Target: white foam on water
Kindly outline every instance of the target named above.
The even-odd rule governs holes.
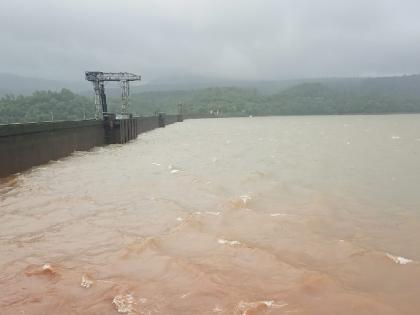
[[[391,139],[396,140],[400,139],[400,136],[392,136]]]
[[[288,306],[288,303],[285,303],[281,304],[272,304],[272,306],[270,307],[275,308],[282,308]]]
[[[279,213],[273,213],[269,215],[272,217],[282,216],[286,216],[289,214]]]
[[[47,263],[43,265],[42,268],[43,271],[48,271],[53,272],[54,270],[50,264],[48,263]]]
[[[288,304],[286,303],[278,304],[273,300],[269,300],[265,301],[247,302],[242,301],[238,304],[237,308],[241,313],[239,314],[244,315],[250,314],[249,312],[253,310],[257,310],[259,307],[264,306],[268,309],[281,308],[288,306]]]
[[[386,257],[387,257],[396,263],[396,264],[405,265],[413,262],[413,260],[400,256],[395,256],[388,253],[386,253]]]
[[[117,282],[109,280],[96,280],[96,282],[108,283],[113,284],[119,284]]]
[[[183,299],[184,299],[191,295],[191,292],[187,292],[187,293],[181,295],[180,298]]]
[[[248,201],[249,200],[253,199],[249,196],[247,195],[243,195],[241,196],[240,197],[240,198],[243,202],[245,205]]]
[[[206,214],[215,216],[219,216],[221,213],[222,212],[217,212],[207,211]]]
[[[242,244],[238,241],[234,240],[218,239],[218,243],[221,244],[235,246],[235,245],[239,245]]]
[[[213,308],[212,312],[213,311],[215,313],[219,313],[223,312],[223,309],[221,308],[217,305]]]
[[[158,166],[162,166],[161,165],[160,163],[153,162],[152,165]]]
[[[185,220],[183,218],[179,217],[177,217],[176,220],[181,222],[181,221]]]
[[[176,168],[172,165],[170,165],[172,164],[168,165],[168,169],[169,169],[171,173],[176,173],[180,172],[180,170]]]
[[[89,276],[83,275],[81,281],[81,287],[88,288],[90,288],[93,283],[93,281],[88,277]]]
[[[128,315],[134,314],[134,299],[131,293],[126,295],[116,295],[111,303],[115,305],[117,312],[121,313],[130,314]]]

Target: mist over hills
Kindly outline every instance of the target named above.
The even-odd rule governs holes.
[[[302,79],[271,81],[261,81],[231,80],[212,78],[193,76],[169,77],[150,80],[144,79],[143,82],[131,84],[131,94],[153,91],[184,91],[220,87],[237,87],[245,89],[257,89],[259,93],[266,95],[270,95],[278,93],[284,90],[303,83],[321,83],[328,87],[342,91],[353,91],[357,90],[362,94],[377,93],[387,95],[404,95],[407,97],[420,97],[420,75],[405,75],[404,76],[345,78],[324,78]],[[7,95],[31,95],[34,91],[45,90],[58,91],[64,88],[69,89],[76,93],[83,95],[93,95],[93,91],[90,83],[84,80],[84,76],[82,74],[80,81],[64,81],[40,78],[36,78],[20,76],[14,74],[0,73],[0,97]],[[118,84],[113,82],[106,83],[106,93],[110,96],[118,96],[122,93]]]
[[[5,73],[0,73],[0,97],[7,95],[22,95],[26,96],[31,94],[36,91],[45,90],[58,91],[64,88],[70,89],[76,92],[84,91],[82,89],[88,89],[89,85],[86,84],[86,82],[70,81],[63,81],[46,79],[40,78],[26,77],[13,74]]]
[[[185,77],[178,79],[173,78],[144,82],[139,86],[133,86],[131,90],[130,105],[131,112],[138,115],[152,115],[157,111],[175,114],[178,110],[178,104],[182,103],[185,114],[206,115],[217,112],[222,116],[273,115],[351,114],[376,113],[420,113],[420,75],[373,78],[336,78],[271,81],[235,81]],[[9,91],[0,98],[0,123],[51,120],[74,120],[94,117],[93,92],[88,81],[70,82],[18,77],[11,75],[0,75],[0,91]],[[121,91],[117,84],[108,84],[106,90],[110,111],[119,112]]]

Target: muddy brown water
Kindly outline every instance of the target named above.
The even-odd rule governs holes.
[[[0,314],[296,314],[385,315],[420,314],[420,115],[390,115],[384,116],[278,117],[189,120],[141,135],[129,144],[108,146],[73,155],[0,181]]]

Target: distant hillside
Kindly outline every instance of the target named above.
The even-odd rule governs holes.
[[[177,103],[183,103],[185,112],[194,113],[206,113],[218,111],[225,115],[284,115],[317,114],[373,113],[414,112],[420,112],[420,76],[405,76],[401,77],[362,79],[334,79],[308,80],[304,83],[300,83],[288,88],[282,87],[278,93],[272,94],[261,93],[258,88],[226,87],[213,88],[185,91],[159,91],[139,93],[131,96],[132,111],[139,114],[149,114],[157,110],[169,112],[177,111]],[[110,98],[114,109],[118,109],[119,100]]]
[[[148,115],[158,111],[173,113],[178,112],[178,104],[182,103],[185,111],[193,113],[207,113],[212,110],[222,109],[226,113],[240,113],[244,107],[251,106],[256,106],[261,100],[262,96],[258,93],[256,89],[246,89],[234,87],[217,87],[197,90],[183,91],[177,91],[147,92],[131,95],[130,102],[132,111],[137,114]],[[118,98],[110,98],[111,109],[118,110],[120,102]]]
[[[314,81],[319,82],[329,87],[344,92],[356,92],[362,95],[378,95],[409,98],[420,98],[420,75],[408,75],[404,76],[385,77],[371,78],[350,78],[324,79],[316,80]]]
[[[20,122],[32,122],[58,120],[73,120],[92,119],[94,116],[94,105],[92,99],[75,94],[68,90],[63,89],[59,92],[47,91],[39,91],[35,92],[30,96],[7,96],[0,99],[0,124]]]
[[[222,88],[236,87],[242,89],[256,89],[261,95],[272,95],[301,84],[306,83],[322,83],[327,87],[349,93],[355,92],[367,94],[371,93],[392,96],[420,97],[420,75],[412,75],[410,76],[401,76],[377,78],[328,78],[270,81],[254,81],[230,80],[188,76],[165,78],[151,80],[145,79],[139,83],[135,83],[131,85],[131,93],[136,94],[146,92],[170,92],[200,90],[217,87]],[[93,96],[93,91],[90,83],[85,81],[81,73],[80,81],[63,81],[24,77],[11,74],[4,74],[0,73],[0,97],[10,94],[17,95],[29,95],[38,90],[46,90],[59,91],[64,87],[82,95],[89,96]],[[117,97],[121,95],[121,91],[117,82],[108,82],[106,85],[106,92],[109,97]]]
[[[132,113],[139,115],[151,115],[158,111],[169,113],[177,113],[179,103],[183,103],[183,109],[186,114],[202,114],[217,113],[221,116],[278,115],[346,114],[401,113],[420,113],[420,76],[408,76],[384,78],[352,79],[330,79],[291,81],[280,82],[277,86],[274,82],[266,82],[259,85],[220,87],[213,87],[198,89],[162,91],[147,91],[132,94],[130,100],[130,109]],[[0,99],[0,122],[35,121],[53,119],[81,119],[85,117],[93,117],[94,113],[93,96],[80,96],[66,89],[59,92],[36,92],[31,96],[8,96]],[[117,97],[108,92],[108,101],[111,111],[120,112],[120,90],[114,90],[119,92]],[[268,93],[268,87],[273,90],[276,85],[278,90]],[[48,84],[50,89],[53,84],[48,81],[42,84]]]
[[[215,87],[229,87],[233,86],[243,88],[255,88],[264,94],[272,94],[294,85],[302,81],[247,81],[233,80],[215,79],[202,77],[182,76],[184,77],[162,78],[151,80],[146,80],[139,83],[131,83],[131,94],[155,91],[163,92],[170,91],[180,91],[197,90]],[[90,83],[85,80],[82,74],[80,81],[67,81],[51,80],[27,77],[10,74],[0,73],[0,97],[7,95],[22,95],[27,96],[36,91],[43,90],[59,91],[63,88],[69,89],[84,96],[93,96],[93,90]],[[118,82],[107,82],[105,86],[107,95],[111,97],[117,97],[122,94]]]

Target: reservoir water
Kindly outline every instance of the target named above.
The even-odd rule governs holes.
[[[129,144],[97,148],[89,152],[77,152],[71,156],[2,180],[0,186],[0,314],[229,314],[240,315],[263,314],[418,315],[420,307],[420,115],[354,116],[273,117],[189,120],[141,135]]]

